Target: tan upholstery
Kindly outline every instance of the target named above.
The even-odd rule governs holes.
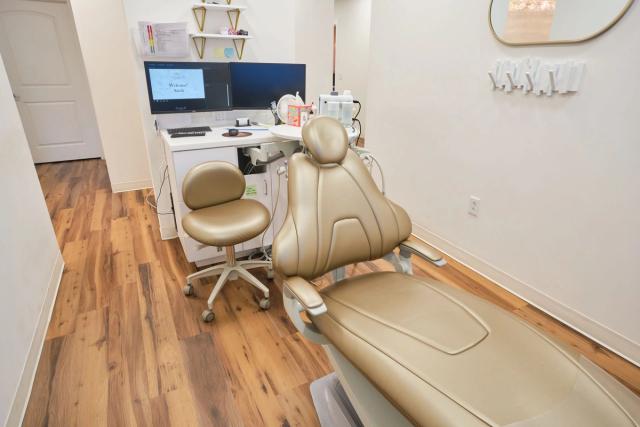
[[[404,414],[417,425],[430,426],[631,426],[636,425],[625,410],[630,407],[636,412],[640,407],[639,400],[629,392],[618,400],[604,388],[612,386],[585,371],[576,354],[559,346],[549,338],[500,308],[468,293],[431,280],[398,273],[382,272],[346,279],[319,292],[304,281],[346,264],[381,257],[403,242],[410,234],[412,224],[404,211],[387,200],[378,190],[360,159],[350,150],[340,159],[346,141],[332,119],[314,119],[302,130],[310,156],[294,155],[289,164],[289,209],[285,223],[273,245],[274,266],[286,276],[286,287],[307,311],[314,326]],[[429,254],[431,249],[418,243],[404,242],[404,251]],[[307,308],[323,305],[326,309],[315,313]]]
[[[296,298],[303,306],[307,310],[319,307],[323,304],[323,300],[314,286],[305,280],[298,277],[294,277],[287,280],[284,284],[285,288],[294,294]]]
[[[551,342],[549,338],[531,328],[509,313],[470,294],[435,281],[401,274],[384,272],[347,279],[321,292],[328,313],[311,319],[321,332],[356,366],[409,418],[419,425],[466,425],[527,425],[603,426],[607,425],[630,426],[634,425],[621,408],[580,367],[573,358]],[[523,422],[539,418],[546,421],[540,424]]]
[[[199,242],[213,246],[231,246],[252,239],[264,231],[268,225],[270,220],[269,212],[261,203],[254,200],[241,200],[245,190],[245,180],[241,171],[231,163],[217,161],[204,163],[194,167],[186,175],[183,184],[183,198],[188,207],[194,210],[183,216],[182,225],[186,233]]]
[[[401,251],[406,252],[410,254],[416,255],[432,262],[436,262],[442,260],[442,255],[430,246],[421,241],[415,240],[406,240],[400,244]]]
[[[249,240],[257,236],[265,230],[270,220],[269,211],[259,201],[242,199],[232,201],[216,206],[211,206],[193,211],[184,216],[182,223],[184,230],[194,239],[205,244],[218,247],[229,246]]]
[[[387,200],[380,192],[363,163],[355,153],[347,149],[347,141],[344,129],[339,122],[324,117],[311,120],[303,129],[304,143],[310,153],[320,153],[323,165],[319,165],[315,157],[311,158],[299,153],[291,157],[289,164],[289,179],[288,184],[289,210],[284,223],[274,242],[274,266],[287,276],[298,276],[310,279],[321,275],[342,265],[379,258],[390,252],[411,234],[411,222],[403,209]],[[316,126],[326,126],[329,130],[317,130]],[[316,139],[325,137],[329,140]]]
[[[328,117],[318,117],[303,128],[302,132],[303,142],[305,146],[314,158],[317,163],[324,164],[339,163],[344,159],[348,146],[348,137],[345,129],[341,124],[336,125],[335,121]]]
[[[235,166],[226,162],[216,161],[218,162],[207,162],[193,167],[185,176],[182,187],[183,199],[186,205],[193,210],[216,205],[241,198],[244,193],[246,185],[244,177],[241,171]]]

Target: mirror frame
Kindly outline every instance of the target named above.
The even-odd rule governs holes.
[[[592,34],[580,39],[570,40],[541,41],[537,42],[509,42],[501,38],[496,32],[492,22],[492,9],[493,5],[496,0],[490,0],[488,18],[489,22],[489,26],[493,35],[499,42],[509,46],[528,46],[551,45],[576,44],[586,42],[596,38],[609,30],[619,22],[632,6],[635,0],[628,0],[625,6],[615,18],[607,25],[602,29]]]

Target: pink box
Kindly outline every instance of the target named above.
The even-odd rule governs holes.
[[[302,127],[309,119],[310,114],[312,109],[312,105],[289,105],[288,109],[287,124],[298,127]]]

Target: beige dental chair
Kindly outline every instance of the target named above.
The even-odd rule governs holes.
[[[213,302],[226,282],[240,277],[261,291],[265,297],[259,302],[260,308],[267,310],[270,306],[269,289],[247,270],[262,267],[272,271],[271,261],[236,261],[234,245],[247,241],[261,234],[269,226],[270,216],[268,211],[259,201],[242,199],[246,185],[244,176],[238,168],[228,162],[212,161],[195,166],[185,176],[182,189],[184,202],[192,211],[183,217],[182,226],[187,234],[202,244],[206,245],[226,248],[226,262],[208,268],[189,275],[186,280],[187,284],[183,289],[184,294],[188,296],[194,295],[193,280],[216,275],[219,277],[208,299],[208,309],[201,314],[204,322],[214,321]]]
[[[411,232],[411,222],[405,211],[382,195],[358,156],[347,148],[347,136],[341,124],[333,119],[322,117],[311,120],[303,129],[303,141],[308,154],[294,154],[289,163],[289,206],[287,218],[273,245],[274,268],[284,275],[284,303],[291,320],[304,336],[325,346],[339,379],[362,423],[366,426],[585,426],[637,426],[640,419],[639,399],[605,372],[545,334],[498,307],[474,296],[431,279],[415,277],[409,274],[411,253],[435,263],[442,262],[438,253],[426,245],[407,240]],[[339,267],[386,256],[401,272],[380,272],[344,279],[320,291],[309,281]],[[305,311],[310,323],[299,316]],[[400,255],[391,252],[400,248]]]

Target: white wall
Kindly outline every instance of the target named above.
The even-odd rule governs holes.
[[[24,131],[3,64],[0,59],[0,144],[2,151],[0,158],[0,198],[3,207],[0,211],[0,235],[2,239],[0,246],[0,345],[2,352],[0,368],[0,422],[4,425],[18,425],[28,397],[28,392],[36,367],[63,265],[61,256],[30,152]]]
[[[133,58],[123,7],[121,1],[105,0],[70,0],[94,105],[105,157],[113,191],[125,191],[149,187],[151,183],[144,135],[138,101]]]
[[[362,124],[362,135],[365,135],[366,123],[366,116],[368,73],[370,46],[371,0],[335,0],[335,19],[337,26],[337,61],[336,72],[337,76],[336,87],[338,91],[351,90],[355,99],[361,102],[362,109],[358,118]]]
[[[330,83],[330,42],[330,27],[325,41],[318,37],[318,32],[331,25],[333,13],[332,0],[272,0],[268,2],[261,0],[236,0],[233,4],[244,4],[248,8],[240,16],[239,27],[248,30],[253,39],[247,41],[242,61],[261,62],[307,63],[307,101],[314,100]],[[189,32],[198,32],[190,3],[177,2],[173,0],[124,0],[130,44],[135,53],[136,95],[143,117],[145,137],[149,155],[155,193],[159,193],[165,163],[161,140],[155,131],[154,118],[158,118],[163,126],[214,125],[224,125],[232,123],[234,117],[249,114],[260,120],[273,120],[270,112],[237,112],[182,114],[155,116],[150,115],[143,61],[146,60],[138,55],[139,37],[137,29],[139,21],[166,22],[188,22]],[[208,12],[205,31],[214,32],[220,27],[229,25],[226,13]],[[232,42],[208,40],[203,61],[212,62],[229,60],[215,57],[214,51],[216,47],[233,47]],[[164,238],[172,237],[175,233],[173,215],[158,215]],[[171,206],[167,181],[158,204],[160,213],[170,212]],[[191,43],[191,55],[185,58],[145,58],[151,60],[200,61]],[[327,84],[321,81],[326,74]],[[230,61],[239,61],[235,56]]]
[[[370,71],[368,94],[368,124],[367,145],[379,158],[384,168],[389,196],[407,208],[415,224],[414,232],[515,292],[640,364],[640,261],[640,135],[639,106],[640,80],[633,76],[640,65],[640,51],[630,48],[640,43],[640,6],[636,3],[618,25],[598,39],[585,44],[551,47],[509,48],[493,39],[487,23],[487,2],[399,1],[373,3]],[[570,58],[587,61],[587,73],[580,92],[571,96],[538,97],[492,90],[486,73],[496,59],[530,56],[562,60]],[[467,215],[469,195],[481,198],[479,218]]]
[[[295,40],[295,62],[307,63],[307,85],[306,102],[317,102],[320,94],[330,92],[332,79],[332,48],[334,13],[334,0],[295,0],[295,26],[294,30]]]

